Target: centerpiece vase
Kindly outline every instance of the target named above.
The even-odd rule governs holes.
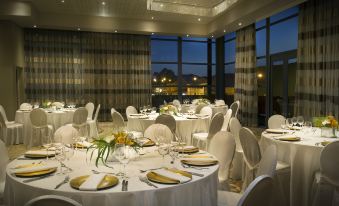
[[[328,127],[321,127],[321,137],[331,138],[335,138],[337,137],[336,134],[336,128]]]

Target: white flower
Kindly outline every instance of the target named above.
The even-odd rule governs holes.
[[[103,139],[108,143],[109,143],[116,138],[112,135],[111,136],[107,136]]]
[[[325,119],[322,123],[323,126],[325,126],[330,124],[330,121],[326,119],[326,121]]]

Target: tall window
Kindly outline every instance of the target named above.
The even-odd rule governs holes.
[[[234,89],[235,69],[236,49],[236,34],[237,33],[234,32],[227,34],[225,36],[224,48],[225,46],[225,58],[224,56],[225,62],[224,68],[225,70],[225,98],[226,104],[231,105],[234,100],[234,95],[235,89]]]

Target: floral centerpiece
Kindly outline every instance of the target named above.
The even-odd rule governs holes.
[[[202,98],[200,99],[194,99],[192,102],[193,105],[210,104],[210,101],[208,99]]]
[[[49,101],[44,101],[43,103],[42,101],[42,106],[43,108],[47,108],[51,107],[52,103]]]
[[[123,144],[127,145],[131,147],[136,151],[141,147],[131,138],[130,134],[125,131],[119,130],[121,131],[112,132],[112,134],[110,135],[103,135],[93,141],[93,143],[87,150],[88,153],[90,149],[91,151],[90,159],[92,159],[95,151],[97,151],[97,154],[95,162],[95,163],[97,167],[100,160],[105,166],[109,167],[106,163],[109,157],[114,151],[115,145],[119,143],[119,144]]]
[[[321,136],[324,137],[335,137],[339,134],[336,134],[336,130],[338,129],[338,122],[334,116],[329,116],[325,117],[314,117],[313,120],[313,125],[321,128]]]
[[[173,115],[172,114],[176,115],[177,113],[177,108],[173,105],[169,104],[165,104],[167,105],[162,105],[164,106],[160,107],[160,114],[169,114]]]

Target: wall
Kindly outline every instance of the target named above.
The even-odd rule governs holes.
[[[19,67],[24,68],[24,54],[23,33],[22,29],[13,23],[6,21],[0,21],[0,104],[5,108],[7,116],[9,120],[14,120],[15,112],[18,107],[18,100],[16,76],[16,68]],[[24,91],[21,91],[20,94],[22,95]]]

